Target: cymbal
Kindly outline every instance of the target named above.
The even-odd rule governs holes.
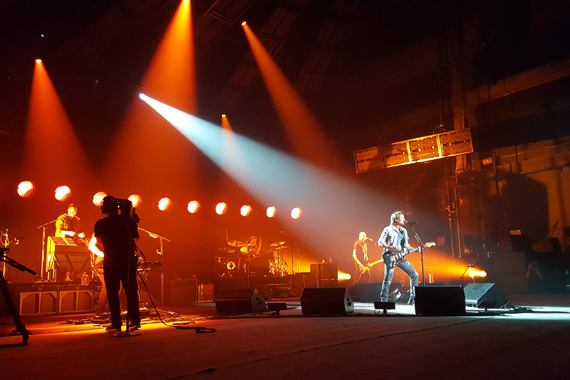
[[[245,243],[241,241],[233,240],[232,241],[228,241],[227,244],[234,247],[241,247],[245,245]]]
[[[287,242],[284,241],[280,241],[282,242],[275,242],[269,245],[274,247],[283,245]]]
[[[228,253],[233,253],[236,251],[233,249],[228,248],[224,247],[220,247],[222,248],[218,248],[217,250],[222,251]]]

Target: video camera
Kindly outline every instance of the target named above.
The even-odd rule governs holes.
[[[116,212],[124,218],[126,219],[129,218],[133,220],[137,225],[140,221],[140,219],[136,213],[135,209],[132,205],[131,201],[127,199],[114,198],[114,197],[109,196],[104,198],[104,202],[102,207],[102,211],[106,213],[111,213]]]

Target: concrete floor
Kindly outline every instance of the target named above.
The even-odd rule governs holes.
[[[84,315],[28,317],[22,319],[32,333],[27,346],[0,349],[0,379],[219,379],[377,379],[386,378],[409,379],[459,379],[512,378],[569,379],[570,295],[551,296],[511,296],[514,307],[529,307],[520,311],[491,313],[469,308],[467,316],[435,317],[416,316],[413,306],[399,304],[385,316],[375,313],[372,303],[355,303],[355,313],[337,317],[303,316],[299,299],[273,300],[269,302],[286,302],[289,308],[278,315],[270,312],[227,316],[217,315],[212,302],[174,310],[191,323],[188,327],[205,327],[216,331],[211,333],[199,333],[195,330],[170,327],[153,321],[144,323],[139,335],[126,338],[115,337],[96,324],[72,325],[65,322],[83,320]],[[14,328],[10,318],[1,318],[0,330],[6,331]],[[21,341],[21,337],[1,337],[0,346]]]

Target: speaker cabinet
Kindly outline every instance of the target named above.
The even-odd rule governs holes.
[[[266,310],[266,304],[260,293],[255,289],[219,289],[216,293],[214,300],[217,313],[224,314],[241,313],[262,312]]]
[[[323,263],[319,264],[310,264],[310,272],[318,276],[318,280],[338,280],[338,265],[331,263]]]
[[[343,287],[331,288],[305,288],[300,299],[301,301],[302,311],[303,315],[311,315],[315,314],[328,315],[345,315],[345,314],[354,312],[354,305],[347,288]]]
[[[172,306],[190,306],[196,303],[198,298],[197,293],[197,279],[173,279],[171,281],[170,302]]]
[[[351,297],[354,302],[368,302],[366,303],[379,302],[380,300],[380,295],[382,287],[382,283],[377,283],[363,284],[357,283],[351,288],[349,292]]]
[[[462,286],[458,285],[456,286],[445,286],[415,287],[415,309],[416,315],[433,316],[465,315],[465,296]]]
[[[502,288],[498,285],[493,283],[469,283],[464,288],[465,300],[466,306],[481,308],[499,308],[505,304],[506,300],[506,295]]]
[[[318,287],[318,283],[317,274],[312,273],[308,272],[302,272],[291,275],[291,283],[292,287],[291,292],[293,296],[301,296],[304,289],[309,288]]]

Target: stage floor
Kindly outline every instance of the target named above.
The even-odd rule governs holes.
[[[414,306],[396,303],[396,308],[383,315],[374,310],[373,304],[355,302],[355,311],[345,316],[303,316],[299,298],[274,299],[267,302],[287,303],[287,311],[218,315],[214,303],[202,303],[169,311],[178,314],[177,322],[144,321],[139,335],[126,338],[115,337],[97,323],[87,322],[93,314],[84,314],[22,317],[22,321],[31,333],[27,346],[3,348],[0,352],[1,376],[2,380],[27,378],[50,379],[114,379],[135,377],[139,379],[267,379],[374,379],[388,377],[403,379],[426,378],[475,379],[505,376],[521,378],[567,378],[567,364],[570,358],[567,348],[570,331],[570,295],[522,296],[509,297],[515,310],[483,310],[468,308],[465,316],[428,317],[415,315]],[[0,331],[7,332],[14,328],[11,318],[3,317],[0,321]],[[0,346],[20,342],[21,337],[1,337]],[[177,328],[171,325],[185,322]]]

